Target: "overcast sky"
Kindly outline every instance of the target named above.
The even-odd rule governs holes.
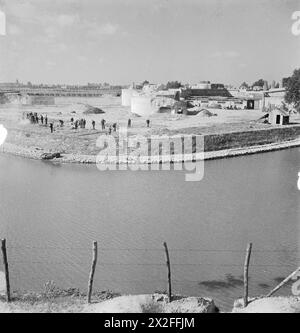
[[[0,36],[0,81],[30,81],[36,83],[69,83],[106,82],[124,84],[146,80],[156,83],[177,80],[194,83],[201,80],[239,85],[243,80],[251,84],[257,79],[278,80],[291,74],[296,67],[300,67],[300,36],[295,36],[291,33],[292,13],[300,9],[300,0],[129,0],[0,0],[0,8],[6,15],[7,27],[6,36]]]

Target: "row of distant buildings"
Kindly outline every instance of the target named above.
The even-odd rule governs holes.
[[[120,89],[124,87],[120,85],[111,85],[108,83],[88,83],[84,85],[79,85],[57,84],[34,84],[30,82],[24,83],[20,82],[17,80],[14,82],[0,82],[0,91],[3,90],[12,90],[35,89],[46,89],[53,90],[57,89],[70,90],[76,90],[78,89],[82,90],[86,90],[95,89],[93,90],[102,89]]]
[[[209,81],[202,81],[197,84],[189,86],[182,87],[175,89],[161,90],[161,85],[151,84],[146,84],[142,87],[133,85],[127,89],[122,89],[122,106],[130,106],[133,113],[144,116],[159,112],[166,112],[167,109],[171,112],[181,112],[184,108],[187,115],[192,107],[222,109],[263,109],[272,106],[280,106],[284,100],[285,88],[273,88],[266,90],[258,90],[230,89],[226,88],[224,84],[218,83],[212,83]]]
[[[174,112],[179,113],[184,111],[188,113],[189,108],[197,107],[227,109],[262,109],[271,105],[281,105],[285,92],[285,88],[252,89],[252,90],[242,88],[238,89],[219,83],[212,83],[209,81],[201,81],[197,84],[189,85],[188,84],[176,89],[166,89],[164,85],[147,83],[140,85],[133,84],[128,88],[117,86],[90,84],[83,86],[73,85],[69,86],[63,85],[33,85],[30,83],[24,84],[17,81],[13,83],[0,83],[0,103],[44,105],[54,105],[56,97],[99,97],[105,94],[112,94],[116,96],[121,96],[122,106],[130,106],[132,112],[141,115],[148,115],[158,112]]]
[[[0,83],[0,103],[26,104],[45,105],[54,105],[56,97],[99,97],[105,94],[111,94],[116,96],[120,96],[122,86],[112,86],[107,83],[101,84],[73,85],[56,85],[38,84],[34,85],[29,82],[26,84],[20,83],[18,80],[15,82]]]
[[[10,97],[10,99],[14,99],[13,98],[22,100],[22,103],[31,100],[41,101],[41,103],[52,104],[55,97],[99,97],[105,94],[112,94],[117,96],[121,95],[122,86],[118,85],[114,86],[107,83],[101,84],[95,84],[89,83],[86,85],[64,85],[32,84],[30,81],[26,84],[20,83],[18,80],[15,82],[0,83],[0,102],[1,100],[1,94],[3,100],[3,94]]]

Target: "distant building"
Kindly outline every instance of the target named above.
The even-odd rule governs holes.
[[[55,105],[55,97],[53,96],[45,96],[33,95],[35,96],[30,96],[29,104],[30,103],[32,105]]]
[[[267,108],[270,105],[281,107],[281,106],[284,101],[285,92],[286,92],[285,88],[274,88],[276,89],[271,89],[264,93],[263,94],[263,104],[262,106]]]
[[[191,88],[185,89],[182,90],[181,97],[186,98],[184,99],[199,97],[225,97],[229,98],[232,97],[232,96],[229,91],[225,88],[224,84],[216,83],[210,83],[210,81],[202,81],[196,85],[192,86]]]
[[[263,90],[263,87],[261,86],[255,85],[257,86],[253,86],[253,90],[255,91],[259,91]]]
[[[200,82],[194,85],[193,84],[191,88],[194,89],[211,89],[211,85],[210,81],[200,81]]]
[[[268,115],[268,120],[270,124],[275,125],[285,125],[289,124],[289,117],[290,117],[289,113],[277,107],[270,111]]]
[[[216,83],[212,84],[211,85],[211,89],[225,89],[225,88],[224,84]]]

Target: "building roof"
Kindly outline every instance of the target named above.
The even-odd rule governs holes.
[[[227,89],[223,88],[219,89],[187,89],[182,91],[182,97],[186,98],[195,96],[200,97],[233,97]]]
[[[269,112],[269,114],[272,113],[279,114],[285,116],[289,116],[289,113],[281,108],[277,107],[275,108]]]

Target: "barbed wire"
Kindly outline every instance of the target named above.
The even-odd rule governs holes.
[[[52,261],[44,260],[40,261],[20,260],[10,260],[10,263],[14,263],[47,264],[91,264],[87,261],[71,261],[73,260],[65,261]],[[166,266],[166,263],[128,263],[106,262],[98,262],[96,266]],[[227,267],[239,267],[243,266],[243,263],[237,264],[215,263],[172,263],[171,266],[207,266],[220,267],[218,266]],[[291,263],[289,264],[251,264],[251,267],[291,267],[296,265]]]
[[[91,247],[68,247],[46,246],[22,246],[14,245],[12,246],[7,246],[7,249],[46,249],[67,250],[67,249],[71,250],[75,250],[79,249],[84,250],[91,250]],[[241,252],[245,252],[245,249],[187,249],[173,248],[169,248],[169,251],[184,252],[236,252],[240,253]],[[150,248],[114,248],[98,247],[98,251],[153,251],[164,252],[164,249]],[[300,253],[300,248],[298,249],[292,249],[288,250],[282,249],[283,250],[275,249],[253,249],[252,252],[276,252],[293,253],[295,252]]]

